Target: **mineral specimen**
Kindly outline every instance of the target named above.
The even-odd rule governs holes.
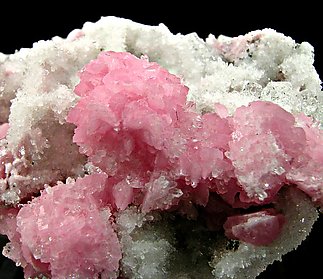
[[[9,241],[2,253],[23,267],[27,278],[254,278],[271,263],[298,246],[306,238],[318,216],[316,208],[323,206],[323,131],[321,127],[323,101],[319,78],[313,66],[313,48],[307,43],[297,44],[290,38],[269,29],[254,32],[235,38],[209,36],[205,42],[195,34],[173,36],[164,25],[154,27],[141,25],[128,20],[107,17],[94,24],[86,23],[82,30],[75,30],[65,39],[56,37],[49,41],[36,43],[32,49],[23,49],[12,55],[0,55],[0,163],[0,233],[8,235]],[[233,239],[237,244],[234,250],[225,249]]]

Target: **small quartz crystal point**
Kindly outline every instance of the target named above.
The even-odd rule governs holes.
[[[308,235],[318,217],[317,208],[323,207],[323,148],[322,111],[323,99],[319,78],[313,66],[313,47],[307,43],[299,43],[271,29],[258,30],[235,38],[209,36],[205,41],[195,34],[173,35],[164,25],[146,26],[125,19],[106,17],[95,23],[86,23],[82,29],[72,31],[65,40],[59,37],[37,43],[30,49],[22,49],[14,54],[0,56],[0,233],[8,236],[10,242],[3,248],[3,254],[24,268],[25,278],[113,278],[134,279],[165,278],[255,278],[270,264],[298,246]]]

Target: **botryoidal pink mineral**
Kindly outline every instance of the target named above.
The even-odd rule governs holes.
[[[313,48],[307,43],[298,44],[290,38],[270,29],[257,31],[235,38],[210,36],[204,41],[195,34],[174,35],[163,25],[152,27],[109,16],[95,23],[86,23],[81,30],[75,30],[65,39],[56,37],[49,41],[41,41],[12,55],[0,55],[0,231],[10,239],[2,253],[23,267],[26,278],[143,278],[254,278],[270,264],[298,246],[308,235],[318,216],[317,208],[323,206],[323,163],[322,96],[320,80],[313,66]]]

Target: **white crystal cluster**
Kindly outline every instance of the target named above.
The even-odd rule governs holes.
[[[36,192],[46,184],[53,184],[71,177],[75,178],[84,175],[85,157],[79,153],[78,148],[72,141],[74,126],[65,122],[67,113],[79,98],[72,92],[79,79],[77,73],[86,64],[104,50],[129,52],[139,56],[145,55],[180,77],[189,88],[188,98],[196,103],[201,112],[212,111],[216,103],[224,104],[231,113],[238,107],[255,100],[268,100],[276,103],[292,113],[303,112],[316,118],[319,122],[323,123],[323,95],[321,91],[320,80],[313,66],[313,47],[307,43],[299,43],[271,29],[257,31],[235,38],[209,36],[205,41],[194,34],[174,35],[162,24],[158,26],[146,26],[123,19],[108,17],[94,23],[86,23],[81,30],[75,30],[65,39],[56,37],[49,41],[39,41],[30,49],[23,49],[11,55],[0,54],[0,124],[9,121],[10,127],[7,138],[0,141],[1,153],[12,153],[13,162],[6,165],[7,176],[4,184],[0,186],[0,200],[7,205],[18,204],[22,199]],[[280,200],[279,206],[286,216],[287,224],[281,237],[268,247],[258,247],[242,243],[236,251],[225,250],[225,240],[216,238],[208,239],[208,231],[200,240],[190,239],[187,231],[185,236],[188,247],[179,249],[177,233],[183,233],[182,228],[170,226],[173,217],[155,214],[146,215],[133,208],[128,209],[116,216],[120,239],[123,249],[122,269],[126,278],[254,278],[275,260],[280,260],[282,255],[294,249],[305,239],[318,215],[314,206],[304,195],[295,190],[288,190],[286,196]],[[191,258],[187,251],[198,251],[207,242],[210,250],[204,249],[201,258]]]

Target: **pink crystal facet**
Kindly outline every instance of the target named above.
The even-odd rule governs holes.
[[[7,132],[9,128],[9,124],[7,123],[3,123],[5,124],[0,125],[0,140],[6,137]]]
[[[256,245],[269,245],[278,237],[281,232],[284,221],[284,217],[280,214],[276,214],[273,210],[264,210],[258,212],[244,215],[228,217],[228,218],[224,225],[225,233],[228,238],[234,239],[238,239],[242,241]]]
[[[94,196],[100,193],[105,186],[106,180],[106,176],[102,174],[95,174],[78,179],[75,183],[65,184],[60,184],[54,187],[45,188],[40,197],[34,199],[31,203],[24,206],[19,212],[17,219],[18,231],[21,237],[22,254],[27,261],[36,259],[43,263],[47,263],[51,274],[55,278],[68,278],[76,274],[80,277],[85,278],[98,278],[99,274],[108,274],[118,269],[121,252],[119,242],[117,236],[109,219],[111,215],[109,208],[104,208],[100,206],[100,202]],[[44,271],[39,269],[33,262],[28,262],[33,265],[35,271]]]

